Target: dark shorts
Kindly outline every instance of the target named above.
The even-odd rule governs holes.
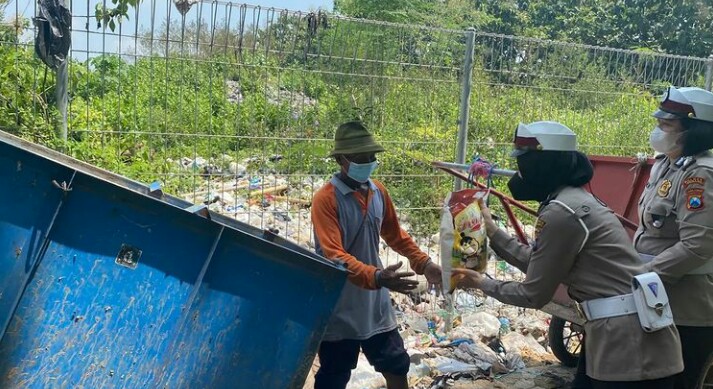
[[[391,331],[375,335],[365,340],[345,340],[333,342],[322,342],[319,349],[320,369],[323,373],[338,373],[349,372],[357,366],[359,351],[363,351],[369,362],[377,372],[403,376],[407,375],[409,368],[410,360],[404,346],[403,340],[396,329]]]

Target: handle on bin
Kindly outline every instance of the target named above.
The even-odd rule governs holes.
[[[279,233],[279,230],[278,230],[274,228],[268,228],[263,231],[263,239],[264,239],[270,242],[274,242],[275,239]]]
[[[210,213],[207,206],[204,204],[196,204],[194,205],[189,207],[185,209],[187,211],[191,213],[197,214],[206,218],[210,220],[211,218]]]
[[[162,186],[160,182],[158,181],[154,181],[149,185],[148,190],[148,194],[153,197],[156,198],[161,199],[163,196]]]

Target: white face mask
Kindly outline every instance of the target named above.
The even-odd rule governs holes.
[[[681,146],[680,142],[683,132],[666,132],[657,126],[651,131],[650,138],[650,144],[654,150],[660,153],[667,154],[679,149]]]

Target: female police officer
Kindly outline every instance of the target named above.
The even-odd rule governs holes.
[[[659,274],[666,286],[675,322],[681,338],[684,372],[676,377],[676,388],[696,388],[701,384],[697,381],[707,369],[706,363],[713,354],[713,206],[707,203],[713,194],[713,157],[708,149],[713,148],[713,94],[700,88],[671,88],[665,93],[658,110],[652,115],[658,120],[658,124],[651,133],[650,142],[653,149],[660,153],[652,169],[650,177],[639,203],[640,224],[634,239],[635,248],[647,263],[646,268]]]
[[[477,272],[458,269],[453,272],[459,278],[458,286],[476,288],[503,302],[523,307],[540,308],[550,301],[559,283],[568,284],[570,296],[581,303],[587,321],[585,325],[587,362],[587,375],[592,377],[594,388],[673,388],[673,375],[683,370],[678,334],[672,323],[654,332],[645,332],[641,325],[632,293],[632,278],[642,272],[642,265],[622,226],[614,214],[581,187],[592,179],[593,169],[587,157],[576,151],[576,136],[568,127],[555,122],[537,122],[527,125],[520,124],[516,130],[515,143],[518,171],[508,184],[514,198],[520,200],[536,200],[540,203],[533,247],[524,245],[495,225],[489,211],[482,204],[486,228],[493,249],[505,260],[527,273],[524,282],[503,282],[484,278]],[[658,282],[652,282],[660,297],[665,296],[660,280],[654,275]]]

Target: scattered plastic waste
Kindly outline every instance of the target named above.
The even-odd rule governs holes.
[[[412,359],[408,377],[410,388],[421,389],[456,387],[492,388],[531,388],[537,385],[542,388],[566,387],[573,374],[572,369],[563,368],[546,349],[549,315],[537,310],[527,310],[503,304],[478,292],[457,290],[452,295],[453,311],[445,305],[446,298],[428,289],[425,282],[411,295],[391,293],[399,332]],[[306,177],[299,181],[273,172],[281,158],[257,157],[237,161],[229,156],[220,155],[209,158],[191,156],[170,161],[177,174],[186,174],[186,170],[196,169],[199,184],[181,197],[195,204],[208,203],[211,210],[274,233],[307,249],[314,250],[313,230],[309,208],[313,195],[330,177]],[[361,355],[348,389],[385,389],[385,381]],[[516,268],[491,256],[485,273],[505,281],[520,280],[523,274]],[[431,231],[428,235],[415,238],[423,251],[428,253],[436,263],[440,263],[439,232]],[[408,269],[408,260],[395,253],[384,244],[378,247],[384,267],[402,260]],[[200,175],[208,164],[222,169],[223,175]],[[401,218],[401,226],[407,231],[412,231],[408,218]],[[318,366],[317,360],[311,374],[313,387],[313,376]],[[448,319],[452,324],[452,329],[445,331]],[[547,386],[565,382],[559,386]]]

